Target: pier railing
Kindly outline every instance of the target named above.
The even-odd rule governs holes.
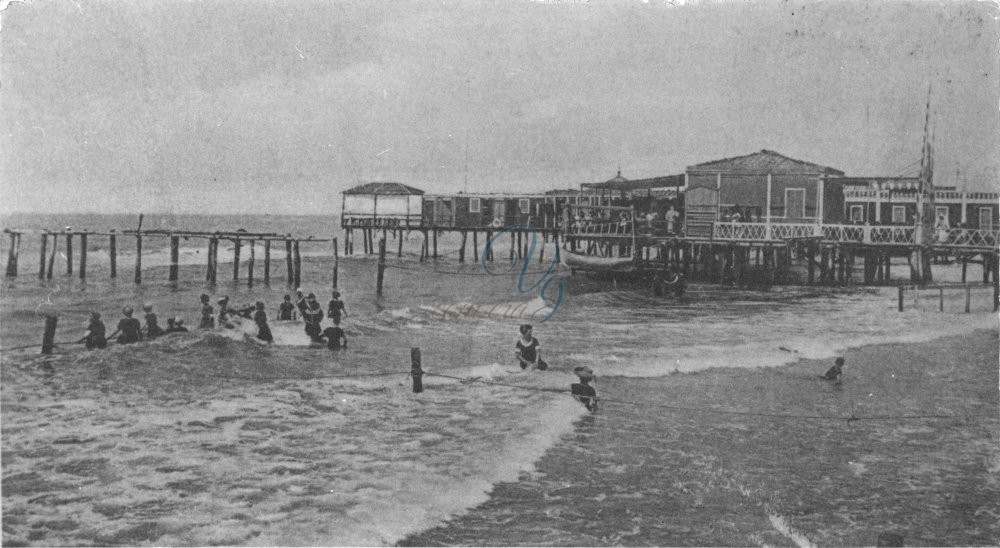
[[[756,223],[718,222],[713,225],[713,240],[744,242],[761,242],[811,238],[818,238],[824,242],[837,243],[854,243],[878,245],[913,245],[917,243],[915,237],[916,229],[911,226],[841,225],[835,225],[808,223]],[[952,228],[935,231],[934,246],[960,249],[995,250],[1000,242],[1000,229],[982,229]]]

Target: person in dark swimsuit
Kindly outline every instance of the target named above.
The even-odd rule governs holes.
[[[152,312],[153,307],[151,303],[146,303],[143,307],[145,314],[146,325],[145,330],[146,337],[150,339],[160,336],[164,333],[163,329],[159,327],[156,314]]]
[[[330,319],[338,323],[342,316],[346,318],[346,310],[344,302],[340,298],[340,293],[335,290],[332,293],[332,298],[328,304],[328,310],[327,314]]]
[[[322,341],[322,330],[321,325],[324,315],[321,305],[316,300],[314,293],[309,293],[306,299],[306,304],[302,311],[302,316],[305,321],[305,333],[310,337],[313,342],[318,342]]]
[[[201,308],[201,320],[199,325],[199,329],[211,329],[215,328],[214,309],[210,303],[210,297],[206,294],[202,294],[200,297],[202,307]]]
[[[323,332],[323,336],[327,339],[327,347],[332,350],[347,349],[347,339],[344,330],[339,326],[340,322],[340,318],[334,318],[333,320],[334,326],[326,328]]]
[[[292,304],[290,295],[284,295],[284,301],[279,305],[278,320],[281,321],[294,320],[296,307]]]
[[[132,307],[126,306],[122,310],[124,317],[119,322],[116,331],[107,338],[112,338],[118,335],[117,343],[121,344],[129,344],[138,342],[142,340],[140,321],[132,317],[133,311]]]
[[[842,374],[842,369],[845,363],[844,357],[837,357],[835,361],[835,365],[830,368],[825,374],[820,376],[825,380],[833,381],[837,384],[841,384]]]
[[[253,319],[258,328],[257,338],[261,340],[265,341],[269,344],[273,342],[274,338],[267,322],[267,314],[266,314],[264,302],[258,300],[255,305],[257,310],[254,312]]]
[[[85,336],[76,342],[85,343],[87,350],[98,349],[102,349],[107,347],[106,330],[104,323],[102,322],[100,313],[95,311],[90,313],[90,319]]]
[[[596,411],[598,408],[597,397],[595,388],[588,383],[596,379],[592,370],[586,366],[579,366],[574,368],[574,373],[579,377],[580,383],[571,383],[571,394],[579,401],[590,411]]]
[[[548,366],[540,357],[540,344],[538,340],[532,336],[532,326],[529,324],[522,324],[519,329],[522,337],[516,342],[516,355],[522,369],[527,369],[529,366],[533,369],[546,370]]]

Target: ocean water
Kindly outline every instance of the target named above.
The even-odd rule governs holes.
[[[420,235],[405,236],[403,257],[396,257],[397,243],[390,234],[384,296],[375,295],[376,260],[370,256],[340,257],[338,286],[346,301],[348,349],[336,353],[311,346],[299,322],[271,322],[277,343],[264,347],[253,340],[253,325],[170,336],[148,343],[92,352],[65,343],[51,360],[36,356],[45,314],[59,314],[56,342],[66,343],[82,336],[89,311],[99,310],[112,331],[122,306],[151,303],[160,318],[179,316],[196,326],[199,294],[226,295],[236,304],[264,301],[272,320],[282,296],[290,292],[283,267],[284,250],[274,247],[271,285],[262,285],[263,249],[256,249],[256,284],[248,286],[245,265],[232,281],[223,245],[218,285],[204,283],[204,240],[183,242],[179,282],[167,282],[167,238],[143,241],[143,285],[130,283],[134,248],[123,247],[116,281],[107,276],[106,240],[91,238],[87,281],[68,276],[57,265],[54,280],[37,280],[37,243],[25,236],[19,278],[3,281],[0,340],[3,351],[3,457],[5,542],[34,541],[43,544],[128,544],[379,545],[396,543],[488,501],[494,486],[533,474],[536,461],[592,418],[566,394],[575,365],[592,366],[600,383],[660,377],[718,367],[765,368],[808,358],[829,358],[864,344],[921,341],[997,327],[988,285],[973,293],[972,313],[963,313],[965,293],[949,292],[941,313],[937,293],[908,292],[905,312],[898,312],[895,288],[843,289],[779,287],[764,293],[695,284],[683,299],[654,298],[644,291],[567,292],[555,311],[546,307],[570,273],[557,265],[545,296],[539,291],[555,251],[549,243],[543,262],[534,256],[522,282],[516,268],[504,275],[488,275],[474,258],[458,265],[455,238],[443,237],[440,261],[418,262]],[[236,217],[149,216],[143,227],[267,231],[325,238],[339,235],[333,217]],[[303,244],[303,289],[325,302],[333,285],[329,243]],[[522,372],[512,354],[523,312],[536,312],[535,328],[549,372]],[[128,228],[131,217],[83,216],[4,218],[4,227]],[[425,392],[413,395],[409,373],[412,348],[421,350]],[[499,251],[494,273],[512,264]]]

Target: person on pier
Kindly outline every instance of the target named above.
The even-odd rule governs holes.
[[[261,301],[257,301],[255,304],[256,311],[254,312],[253,319],[258,328],[257,338],[270,344],[273,342],[274,338],[267,322],[267,315],[265,309],[265,304]]]
[[[147,338],[156,338],[164,333],[163,329],[159,327],[156,314],[152,312],[153,305],[147,302],[143,307],[145,314],[145,320],[146,324],[145,328],[145,334]]]
[[[665,214],[664,217],[667,224],[667,230],[668,234],[674,234],[676,231],[677,221],[680,215],[680,214],[672,204],[668,210]]]
[[[591,412],[597,411],[598,407],[598,401],[595,388],[588,383],[596,379],[591,368],[584,366],[579,366],[574,368],[574,374],[578,376],[580,383],[571,383],[571,393],[573,397],[582,403]]]
[[[306,304],[302,311],[302,316],[305,322],[305,333],[310,337],[313,342],[318,342],[322,341],[322,332],[321,323],[324,317],[322,308],[316,299],[315,294],[309,293],[306,299]]]
[[[286,294],[283,301],[279,306],[278,319],[280,321],[288,321],[296,319],[296,308],[291,301],[291,296]]]
[[[529,324],[522,324],[519,329],[521,337],[516,344],[516,352],[515,354],[519,361],[521,369],[528,369],[530,366],[532,369],[545,370],[549,367],[540,357],[540,344],[538,340],[532,336],[532,326]]]
[[[327,347],[332,350],[347,349],[347,340],[345,332],[340,326],[340,317],[333,318],[334,326],[326,328],[323,332],[323,336],[327,339]]]
[[[125,306],[122,311],[124,317],[119,322],[116,331],[107,338],[112,338],[118,335],[117,342],[120,344],[130,344],[142,341],[142,336],[141,331],[142,327],[139,321],[132,317],[133,313],[133,308],[129,306]]]
[[[90,313],[90,318],[86,334],[77,343],[84,343],[88,350],[99,349],[103,349],[107,347],[106,329],[104,324],[101,320],[101,314],[95,311]]]
[[[338,325],[342,317],[346,317],[346,310],[344,302],[340,299],[340,295],[339,291],[335,290],[332,293],[332,299],[329,301],[328,306],[327,316]]]
[[[213,329],[215,326],[214,309],[210,303],[210,296],[206,294],[202,294],[200,297],[201,305],[201,319],[199,325],[199,329]]]

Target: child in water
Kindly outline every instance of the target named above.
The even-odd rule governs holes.
[[[285,321],[294,320],[296,307],[292,304],[290,295],[285,294],[283,302],[279,305],[278,320],[281,321]]]
[[[132,317],[133,313],[133,308],[129,306],[125,306],[122,311],[124,317],[119,322],[116,331],[107,338],[112,338],[118,335],[118,344],[129,344],[138,342],[142,340],[141,329],[141,325],[139,321]]]
[[[579,366],[574,369],[574,373],[579,377],[580,383],[571,383],[571,392],[574,398],[583,403],[588,410],[593,412],[598,409],[596,390],[589,383],[596,378],[591,368],[584,366]]]
[[[340,322],[340,317],[334,317],[333,320],[334,326],[326,328],[323,332],[323,336],[327,338],[327,347],[332,350],[347,349],[347,340],[344,330],[339,326]]]
[[[214,310],[210,303],[210,298],[208,294],[203,294],[200,296],[201,306],[201,320],[199,325],[199,329],[211,329],[215,328]]]
[[[835,361],[835,365],[830,368],[825,374],[820,376],[825,380],[835,381],[836,384],[840,384],[842,377],[842,369],[845,363],[844,357],[837,357]]]
[[[101,316],[99,312],[93,311],[90,315],[90,319],[85,336],[76,342],[85,343],[87,350],[98,349],[102,349],[107,347],[106,330],[104,323],[100,320]]]
[[[342,316],[346,318],[346,310],[344,302],[340,298],[340,293],[335,290],[332,293],[332,298],[328,304],[328,317],[336,323],[338,323]]]
[[[156,314],[152,312],[153,305],[147,302],[143,307],[145,314],[146,327],[145,331],[147,338],[156,338],[164,333],[163,329],[159,327]]]
[[[532,326],[529,324],[522,324],[519,329],[522,337],[516,342],[516,355],[522,369],[527,369],[529,366],[533,369],[546,370],[548,366],[540,357],[540,344],[538,340],[532,336]]]

